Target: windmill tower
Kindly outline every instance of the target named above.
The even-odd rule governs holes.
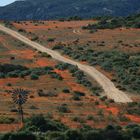
[[[11,91],[12,95],[13,102],[18,105],[18,110],[21,124],[23,124],[24,119],[24,115],[22,105],[25,104],[28,98],[29,91],[27,90],[22,89],[18,88],[16,89],[14,89]]]

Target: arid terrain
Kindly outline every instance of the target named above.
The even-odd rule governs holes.
[[[55,51],[59,51],[68,61],[63,62],[68,62],[70,58],[78,67],[84,71],[87,66],[96,68],[95,71],[92,69],[94,73],[94,76],[96,71],[102,74],[100,79],[90,75],[89,73],[83,76],[86,80],[92,84],[90,88],[84,84],[79,82],[78,76],[81,71],[78,73],[72,73],[70,67],[63,68],[64,63],[56,60],[64,59],[57,56],[57,54],[51,57],[48,53],[43,53],[32,47],[22,42],[24,39],[19,40],[1,31],[0,32],[0,65],[7,64],[19,65],[24,66],[30,70],[31,74],[22,77],[22,75],[12,76],[8,73],[6,77],[0,77],[0,107],[1,105],[0,114],[0,118],[6,118],[8,117],[16,119],[10,124],[0,123],[0,132],[9,131],[17,128],[18,117],[17,108],[12,101],[11,96],[7,91],[16,88],[21,88],[30,90],[30,94],[27,103],[23,106],[25,118],[29,117],[34,114],[44,114],[52,117],[57,120],[59,120],[72,128],[79,128],[85,124],[91,126],[91,127],[102,128],[109,124],[119,124],[124,126],[130,123],[136,123],[140,124],[140,93],[139,87],[135,88],[132,90],[128,89],[136,85],[120,83],[119,74],[117,76],[117,69],[113,70],[103,69],[105,65],[101,63],[92,65],[95,60],[88,61],[90,58],[80,58],[80,56],[89,56],[89,52],[93,51],[97,55],[96,59],[102,61],[106,58],[110,58],[110,55],[105,55],[105,58],[102,58],[102,52],[109,52],[113,50],[115,55],[119,55],[115,52],[125,53],[130,56],[126,58],[133,61],[134,59],[139,60],[140,46],[140,29],[123,28],[98,30],[97,32],[93,33],[87,30],[83,30],[82,27],[87,25],[90,23],[96,23],[96,20],[84,20],[82,21],[42,21],[14,22],[8,23],[8,27],[25,36],[32,41],[36,42],[47,48],[52,49]],[[50,69],[51,67],[51,72],[40,75],[34,79],[34,75],[43,70]],[[108,80],[113,84],[115,91],[110,88],[106,85],[107,88],[101,87],[103,84],[108,82]],[[102,77],[108,78],[104,81],[100,81]],[[119,60],[123,62],[123,54]],[[71,53],[78,54],[73,56]],[[110,62],[107,66],[110,68]],[[133,64],[130,68],[134,68]],[[33,44],[32,46],[39,47]],[[108,88],[108,91],[103,90]],[[118,103],[119,98],[121,103]],[[4,25],[4,22],[0,23]],[[52,54],[51,50],[49,54]],[[116,98],[116,102],[114,102]]]

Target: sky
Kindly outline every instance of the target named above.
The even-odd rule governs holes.
[[[15,1],[16,0],[0,0],[0,6],[4,6],[11,3]]]

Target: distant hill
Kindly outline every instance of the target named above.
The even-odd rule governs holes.
[[[140,1],[138,0],[20,0],[22,1],[17,1],[9,5],[2,7],[0,7],[0,19],[17,20],[41,20],[52,19],[69,17],[74,16],[78,16],[83,18],[87,18],[95,16],[107,15],[118,16],[127,16],[131,14],[135,14],[140,12]]]

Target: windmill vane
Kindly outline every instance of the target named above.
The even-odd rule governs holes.
[[[22,89],[14,89],[12,92],[12,98],[15,104],[21,105],[25,103],[27,101],[28,97],[28,95],[30,91]]]

